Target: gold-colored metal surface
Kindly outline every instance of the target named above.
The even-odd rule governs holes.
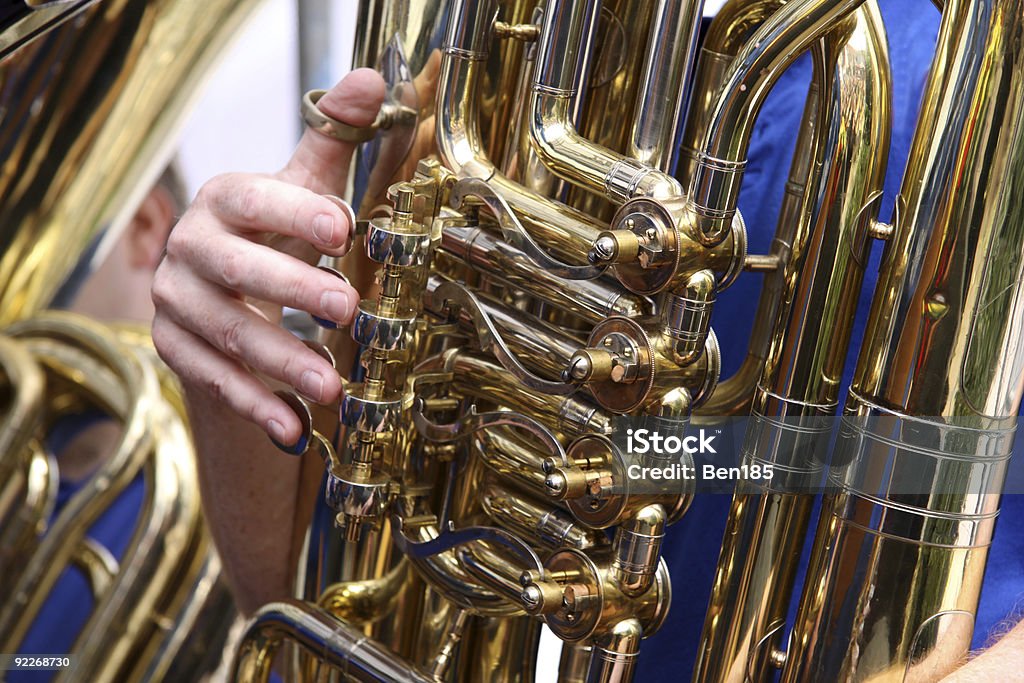
[[[62,26],[17,50],[0,64],[3,100],[0,104],[0,148],[5,152],[0,173],[0,313],[0,324],[8,324],[47,306],[86,248],[102,235],[116,237],[172,152],[174,133],[209,64],[258,0],[118,0],[96,3]]]
[[[752,421],[743,450],[744,463],[778,468],[780,481],[738,487],[727,524],[731,532],[725,537],[704,629],[695,680],[712,681],[766,680],[771,674],[774,654],[785,650],[782,639],[798,563],[810,521],[813,495],[792,492],[820,480],[829,424],[820,419],[834,414],[867,255],[865,235],[878,204],[887,155],[873,151],[888,149],[891,100],[888,58],[878,6],[869,1],[825,37],[816,57],[815,111],[820,112],[811,166],[804,197],[821,198],[820,204],[803,203],[782,278],[801,283],[793,299],[783,299],[772,334],[771,350],[753,399]],[[844,188],[831,194],[817,188]],[[857,106],[868,101],[862,113]]]
[[[33,503],[33,495],[55,496],[57,462],[29,448],[28,487],[21,515],[36,513],[37,525],[28,536],[16,537],[5,519],[2,541],[4,603],[0,613],[0,645],[16,653],[58,578],[71,563],[84,569],[96,605],[68,653],[75,657],[75,669],[59,673],[56,680],[128,681],[153,679],[160,672],[197,677],[209,663],[205,652],[188,652],[185,644],[204,637],[215,643],[234,613],[220,602],[226,587],[216,584],[219,568],[201,516],[193,451],[177,389],[151,348],[136,346],[102,325],[66,313],[45,313],[7,328],[0,344],[7,352],[4,360],[18,359],[18,370],[6,367],[6,379],[18,378],[21,395],[38,381],[46,385],[35,418],[5,423],[0,438],[18,436],[42,442],[61,418],[97,410],[122,427],[116,449],[86,480],[52,520],[53,503]],[[119,560],[85,533],[138,476],[146,487],[145,501],[128,547]],[[0,454],[4,466],[16,465],[25,452],[13,449]],[[8,416],[24,412],[24,398]],[[32,486],[42,487],[43,494],[32,493]]]
[[[1022,395],[1021,292],[1024,263],[1021,204],[1014,188],[1024,166],[1019,120],[1023,113],[1020,53],[1015,47],[1024,35],[1024,20],[1011,2],[945,2],[938,45],[908,163],[855,377],[846,406],[846,426],[839,443],[850,463],[837,473],[839,492],[826,498],[783,679],[834,678],[881,681],[937,678],[958,665],[967,652],[1013,430]],[[937,494],[917,496],[883,484],[883,479],[897,481],[909,471],[928,474]],[[886,432],[896,437],[888,446],[874,439]],[[856,602],[857,617],[846,610]]]
[[[286,642],[288,679],[522,683],[533,681],[542,622],[564,643],[558,680],[625,683],[634,679],[643,639],[660,629],[672,599],[662,542],[689,507],[692,489],[646,494],[627,473],[633,457],[616,438],[625,423],[650,425],[682,435],[696,421],[750,414],[742,460],[776,467],[780,477],[765,485],[741,484],[733,500],[693,679],[716,681],[807,680],[901,680],[946,672],[966,651],[1002,482],[1010,424],[1023,394],[1024,211],[1019,199],[1024,21],[1011,0],[949,0],[913,148],[891,225],[877,216],[891,122],[889,56],[876,0],[731,0],[712,22],[694,65],[702,3],[688,0],[363,0],[357,16],[356,65],[381,67],[397,100],[381,119],[434,127],[436,151],[392,179],[401,132],[382,124],[359,154],[351,193],[369,199],[363,261],[378,269],[375,291],[360,303],[351,331],[322,333],[335,352],[354,341],[361,349],[358,376],[347,382],[337,425],[289,395],[306,420],[302,447],[324,455],[323,485],[306,532],[295,600],[267,605],[252,619],[233,666],[235,680],[266,682]],[[94,680],[179,679],[184,637],[220,572],[200,523],[180,397],[132,332],[112,333],[59,314],[28,318],[49,301],[81,251],[105,231],[113,235],[167,150],[169,134],[202,67],[255,0],[110,0],[3,62],[0,133],[0,325],[19,320],[0,341],[0,568],[0,651],[13,653],[62,568],[72,562],[87,572],[98,607],[78,642],[75,675]],[[814,69],[771,252],[747,255],[747,224],[736,208],[754,122],[768,92],[786,67],[810,51]],[[124,425],[116,453],[51,523],[57,468],[42,439],[55,418],[94,407]],[[744,270],[765,274],[747,357],[734,376],[721,381],[714,301]],[[825,473],[827,420],[834,416],[865,266],[873,239],[886,240],[882,269],[833,467]],[[155,482],[129,552],[118,562],[86,539],[84,529],[139,474]],[[794,585],[796,565],[811,523],[813,482],[831,476],[804,590]],[[887,487],[914,453],[926,466],[934,488],[916,497]],[[178,615],[167,638],[148,619],[153,613]],[[800,604],[791,642],[782,639],[794,594]],[[871,440],[880,420],[896,441]],[[306,121],[330,129],[308,104]]]
[[[834,413],[871,240],[889,242],[871,328],[848,413],[963,414],[969,406],[995,418],[1019,406],[1020,329],[1013,319],[1022,273],[1015,207],[1006,186],[979,169],[995,163],[1009,179],[1016,170],[1013,132],[996,148],[965,138],[965,157],[933,153],[956,106],[940,99],[956,50],[991,41],[973,91],[960,82],[963,125],[1002,104],[1007,117],[1017,114],[1009,51],[1020,18],[1002,17],[1000,0],[947,4],[967,29],[947,18],[920,130],[893,226],[877,216],[892,122],[888,48],[876,0],[728,1],[709,29],[693,70],[700,2],[454,0],[424,4],[438,21],[427,21],[416,7],[405,24],[385,3],[363,3],[360,63],[368,64],[389,40],[406,46],[414,73],[440,50],[436,98],[420,107],[435,115],[437,154],[391,188],[392,218],[375,222],[367,238],[367,256],[381,265],[382,298],[365,304],[352,336],[364,346],[362,383],[352,387],[359,416],[344,412],[338,459],[362,470],[364,479],[343,476],[345,496],[331,496],[338,469],[328,464],[326,503],[309,533],[303,599],[326,606],[375,639],[364,647],[344,636],[329,645],[309,637],[325,625],[347,631],[310,606],[273,606],[255,620],[237,670],[260,681],[281,638],[294,638],[303,650],[324,647],[327,666],[368,676],[453,681],[532,681],[539,619],[564,641],[559,681],[632,681],[642,642],[663,620],[672,592],[661,553],[662,539],[688,508],[691,492],[640,494],[625,473],[631,461],[615,438],[624,417],[683,434],[696,408],[701,422],[750,413],[743,462],[778,467],[779,479],[763,486],[741,485],[734,499],[694,676],[701,681],[768,681],[781,666],[785,680],[874,679],[936,657],[936,642],[969,633],[965,619],[977,594],[994,497],[963,518],[975,542],[927,551],[934,573],[923,562],[859,572],[869,554],[935,538],[892,539],[861,518],[882,504],[854,489],[828,500],[792,648],[782,641],[800,550],[809,533],[814,485],[824,474],[829,420]],[[735,210],[754,118],[778,75],[805,51],[815,66],[771,252],[747,255],[746,223]],[[720,351],[712,328],[715,299],[745,270],[765,274],[747,357],[736,375],[719,382]],[[951,597],[932,620],[912,621],[900,652],[865,640],[864,624],[843,622],[842,600],[889,596],[875,623],[900,623],[912,580]],[[963,224],[983,226],[957,258],[980,281],[953,291],[903,287],[908,278],[937,277],[949,251],[960,232],[923,226],[918,214],[954,222],[940,207],[959,209]],[[934,345],[899,344],[892,326],[898,318],[918,341],[941,322]],[[908,253],[934,254],[919,270],[908,269]],[[408,247],[403,256],[383,249],[397,234]],[[914,403],[893,393],[922,383]],[[378,666],[384,647],[395,654],[386,675]],[[991,20],[991,32],[978,28],[972,10]],[[941,166],[962,157],[970,174]],[[334,521],[346,528],[347,541],[327,527]],[[991,108],[966,106],[972,93]],[[890,505],[890,520],[912,513]],[[911,358],[934,364],[910,372]],[[987,424],[984,439],[1004,438]]]

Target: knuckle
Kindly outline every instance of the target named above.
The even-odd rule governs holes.
[[[232,356],[239,357],[242,353],[245,347],[245,342],[248,329],[248,325],[243,317],[239,316],[226,321],[222,329],[220,341],[222,349]]]
[[[243,287],[245,281],[246,267],[244,261],[237,252],[227,252],[223,257],[220,270],[225,286],[233,290],[237,291]]]
[[[187,214],[170,233],[167,240],[165,247],[167,255],[174,258],[179,258],[183,256],[187,253],[190,239],[190,234],[188,218]]]
[[[238,194],[238,214],[240,219],[247,224],[256,224],[262,216],[263,212],[264,195],[261,189],[256,185],[249,183],[244,186]]]
[[[169,276],[165,273],[165,269],[162,265],[155,273],[151,286],[151,298],[156,308],[161,309],[169,306],[172,300],[172,289],[168,284]],[[154,322],[154,333],[156,329],[156,325]]]
[[[226,374],[217,374],[205,378],[205,386],[208,393],[218,402],[226,402],[229,394],[229,380]]]
[[[199,188],[195,198],[195,203],[202,206],[211,206],[222,194],[226,179],[226,174],[221,174],[210,179]]]

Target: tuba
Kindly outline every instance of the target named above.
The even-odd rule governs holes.
[[[295,681],[338,675],[361,681],[533,681],[541,624],[562,641],[559,682],[633,681],[642,641],[660,628],[672,601],[670,571],[660,554],[668,527],[686,515],[695,486],[644,487],[630,473],[633,467],[667,465],[665,457],[637,457],[622,441],[627,425],[683,439],[697,429],[744,417],[735,464],[775,474],[736,483],[693,681],[935,680],[965,658],[1024,386],[1024,210],[1015,181],[1024,161],[1021,41],[1024,15],[1014,0],[948,0],[896,210],[888,221],[879,214],[891,127],[891,78],[885,29],[875,0],[730,0],[717,15],[697,52],[701,3],[684,0],[436,0],[361,4],[355,60],[385,73],[390,94],[356,169],[365,257],[378,269],[375,292],[363,300],[350,332],[323,331],[324,353],[340,359],[353,340],[361,351],[334,422],[288,396],[307,429],[297,451],[313,450],[324,459],[323,495],[311,515],[294,600],[266,605],[251,621],[233,667],[237,680],[266,681],[277,651]],[[780,74],[806,51],[814,71],[770,253],[747,253],[747,224],[737,209],[754,119]],[[752,271],[765,278],[746,358],[735,375],[720,379],[721,351],[711,323],[717,294]],[[872,243],[885,242],[865,339],[853,339],[853,322]],[[436,146],[378,196],[424,129]],[[840,397],[844,363],[852,345],[858,349],[853,386]],[[802,589],[796,567],[805,541],[813,546]]]
[[[0,291],[0,652],[21,654],[39,616],[69,607],[54,602],[54,589],[66,571],[79,574],[88,586],[88,596],[77,596],[91,608],[79,633],[62,655],[52,678],[59,681],[133,681],[196,680],[220,666],[220,653],[236,615],[201,509],[195,456],[180,386],[156,355],[146,330],[101,324],[69,313],[41,310],[52,304],[66,281],[79,277],[74,264],[100,260],[106,245],[132,217],[130,211],[160,171],[192,94],[225,40],[256,3],[243,0],[115,0],[111,2],[35,2],[6,4],[0,29]],[[60,468],[51,440],[56,430],[88,413],[117,430],[108,454],[58,509]],[[141,504],[121,557],[88,534],[120,498],[137,490]]]
[[[389,94],[374,126],[346,132],[367,141],[355,163],[351,197],[359,212],[360,254],[324,266],[360,279],[377,270],[350,330],[320,330],[313,344],[347,380],[337,411],[323,411],[285,393],[305,429],[290,453],[322,456],[322,494],[309,507],[293,599],[263,606],[249,622],[232,664],[233,680],[267,682],[276,666],[289,681],[529,682],[535,679],[542,628],[561,642],[561,683],[627,683],[635,679],[643,643],[665,623],[679,571],[662,558],[665,537],[703,490],[692,478],[654,485],[635,472],[699,467],[701,453],[639,453],[627,436],[642,430],[694,445],[710,434],[737,433],[734,469],[745,473],[735,484],[693,681],[920,681],[940,678],[966,656],[1024,388],[1024,213],[1016,174],[1024,168],[1023,13],[1020,0],[945,0],[936,50],[894,214],[879,215],[893,115],[888,45],[877,0],[729,0],[699,41],[702,2],[685,0],[366,0],[359,3],[354,61],[384,73]],[[39,127],[0,137],[6,165],[0,171],[0,323],[11,325],[0,339],[0,544],[4,571],[19,571],[13,598],[0,592],[0,651],[14,651],[27,611],[64,561],[83,566],[104,602],[82,650],[88,679],[181,680],[183,638],[152,631],[197,632],[200,591],[150,586],[104,592],[127,574],[168,576],[174,562],[143,552],[120,568],[61,518],[64,545],[39,539],[52,498],[53,465],[38,444],[47,423],[77,401],[99,405],[125,425],[107,480],[123,482],[136,471],[174,469],[161,437],[188,443],[172,384],[130,334],[105,332],[67,316],[39,314],[78,253],[104,228],[118,225],[132,186],[161,154],[189,79],[249,3],[113,0],[108,14],[86,10],[64,28],[130,26],[109,40],[111,77],[94,79],[114,92],[64,85],[4,113]],[[748,252],[748,223],[737,209],[754,122],[779,76],[806,52],[814,68],[770,251]],[[192,585],[208,587],[215,574],[186,466],[176,466],[181,495],[138,538],[176,539],[197,554],[173,556]],[[746,355],[735,374],[724,378],[714,310],[720,292],[755,273],[764,279]],[[865,336],[856,340],[853,321],[873,244],[885,243]],[[142,624],[177,604],[181,615],[111,644],[111,625]],[[840,395],[850,348],[857,350],[853,386]],[[801,583],[797,560],[808,543],[811,560]],[[173,71],[160,58],[173,43]]]

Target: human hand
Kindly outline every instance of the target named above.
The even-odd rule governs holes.
[[[346,282],[314,266],[320,255],[341,256],[351,247],[353,214],[324,195],[343,192],[355,146],[307,129],[286,168],[272,175],[226,174],[208,181],[170,235],[165,256],[154,277],[152,293],[156,310],[152,337],[160,355],[188,387],[206,391],[282,443],[291,444],[299,438],[301,426],[296,415],[256,373],[292,386],[311,401],[329,403],[339,398],[342,380],[330,364],[279,325],[283,305],[343,324],[351,322],[360,295]],[[359,128],[373,123],[384,96],[384,82],[373,70],[361,69],[351,73],[317,102],[326,115]]]

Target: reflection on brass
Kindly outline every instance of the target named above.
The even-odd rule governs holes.
[[[121,334],[71,314],[46,313],[8,327],[0,339],[0,357],[6,382],[20,395],[0,427],[0,442],[12,444],[19,438],[23,447],[0,451],[0,466],[12,473],[4,489],[21,497],[19,514],[35,520],[25,534],[5,517],[0,533],[0,568],[4,600],[0,609],[0,648],[16,653],[64,569],[72,564],[82,569],[96,605],[71,650],[76,666],[58,674],[55,680],[159,680],[165,677],[195,678],[219,663],[215,650],[211,662],[204,647],[222,642],[234,612],[225,608],[226,588],[218,579],[221,567],[201,515],[194,455],[177,387],[150,347],[137,345],[131,332]],[[57,461],[41,453],[39,444],[59,420],[85,410],[100,411],[122,428],[116,448],[51,520],[56,496]],[[148,492],[129,545],[120,560],[85,534],[137,476],[142,476]],[[31,400],[37,382],[46,387],[43,400]],[[22,413],[31,407],[32,418]]]
[[[366,681],[532,682],[541,621],[564,642],[558,680],[628,683],[671,603],[671,583],[661,550],[695,492],[642,493],[627,474],[631,460],[615,437],[618,416],[677,433],[727,416],[750,415],[742,462],[776,467],[777,480],[740,484],[734,495],[693,677],[698,681],[902,680],[946,672],[967,650],[1024,372],[1024,227],[1020,182],[1024,20],[1011,0],[949,0],[903,186],[892,219],[878,215],[892,119],[888,49],[876,0],[731,0],[721,9],[696,54],[701,3],[687,0],[432,0],[410,3],[363,0],[359,6],[356,64],[382,66],[421,91],[381,118],[434,127],[434,154],[408,160],[387,191],[388,205],[361,207],[365,254],[379,275],[350,332],[324,332],[327,356],[341,359],[347,343],[360,346],[359,375],[347,383],[337,425],[310,413],[301,449],[324,454],[324,485],[305,535],[294,600],[267,605],[250,624],[234,665],[240,680],[265,681],[283,645],[294,646],[280,665],[291,680],[328,680],[331,671]],[[53,35],[48,87],[4,65],[4,92],[29,96],[5,104],[0,140],[10,151],[0,181],[0,301],[5,321],[24,317],[48,302],[78,252],[105,228],[116,228],[132,196],[126,179],[148,180],[189,79],[248,2],[119,1],[119,22],[106,26],[88,11]],[[67,543],[38,539],[52,508],[56,470],[38,438],[53,413],[95,403],[130,426],[154,380],[133,353],[109,359],[109,347],[61,318],[43,317],[0,339],[1,420],[0,559],[18,580],[1,588],[0,626],[17,635],[60,567],[75,562],[99,593],[121,586],[118,564],[58,518],[53,528]],[[764,98],[785,68],[807,51],[814,67],[771,249],[747,254],[747,229],[765,230],[765,216],[742,217],[736,209],[753,125]],[[735,375],[722,380],[714,303],[738,277],[764,278],[747,354]],[[839,388],[872,241],[886,241],[879,282],[830,470],[819,421],[840,413]],[[119,481],[165,449],[144,430],[129,430],[112,463]],[[99,677],[116,668],[124,645],[93,628],[84,637],[85,665]],[[373,168],[374,141],[359,152],[353,200],[399,166],[392,157]],[[930,496],[901,496],[890,486],[914,462],[939,488]],[[792,491],[828,475],[833,485],[814,533],[812,496]],[[806,584],[796,585],[798,552],[810,532],[816,536]],[[89,32],[111,36],[104,49],[71,68]],[[784,640],[790,603],[800,603],[791,641]],[[171,560],[156,554],[145,559],[159,575]],[[168,506],[195,506],[194,490]],[[38,56],[31,44],[10,65]],[[151,592],[125,593],[152,606]]]
[[[0,63],[0,146],[4,158],[0,176],[0,325],[9,323],[48,306],[85,249],[103,237],[96,254],[103,254],[103,244],[111,244],[173,151],[174,132],[181,123],[193,93],[212,61],[258,0],[119,0],[97,3],[53,31],[25,45]]]
[[[697,2],[450,0],[430,27],[417,12],[404,24],[377,2],[363,3],[363,25],[380,28],[363,43],[380,45],[397,34],[414,66],[440,51],[440,74],[432,106],[438,153],[392,187],[393,217],[370,225],[406,236],[409,247],[390,261],[370,229],[368,255],[383,266],[379,302],[360,306],[374,334],[360,332],[365,380],[355,389],[339,443],[356,467],[388,480],[386,509],[345,523],[348,541],[334,529],[334,509],[310,525],[300,598],[320,605],[357,587],[388,605],[385,618],[348,617],[371,638],[365,647],[339,639],[320,660],[330,668],[374,670],[382,647],[394,654],[391,675],[449,681],[531,681],[540,619],[564,642],[559,681],[631,681],[645,637],[659,628],[672,594],[661,548],[694,492],[640,493],[626,474],[631,460],[616,440],[615,417],[626,416],[676,433],[729,416],[750,415],[751,428],[739,452],[745,464],[777,467],[777,481],[742,484],[735,493],[694,673],[696,681],[788,680],[898,680],[910,668],[957,660],[965,652],[1000,483],[994,474],[981,501],[965,493],[989,461],[973,461],[970,445],[1006,441],[999,418],[1014,414],[1021,399],[1021,218],[1010,192],[1019,164],[1011,116],[1019,115],[1013,50],[1021,22],[1001,0],[946,3],[948,17],[898,211],[889,225],[878,215],[892,119],[888,50],[876,0],[731,0],[720,10],[695,60]],[[838,456],[846,493],[827,499],[807,586],[794,585],[799,552],[812,528],[812,495],[792,492],[825,475],[822,418],[834,417],[868,254],[874,239],[888,242],[879,291],[847,413],[898,421],[957,414],[974,422],[946,427],[923,452],[944,484],[965,492],[932,508],[884,496],[885,473],[866,464],[867,426],[852,420]],[[753,123],[769,89],[789,63],[809,51],[814,70],[769,253],[747,254],[747,222],[735,209]],[[713,327],[716,297],[738,277],[765,278],[746,357],[736,374],[719,382],[720,351]],[[239,661],[244,665],[277,646],[262,624],[292,610],[275,604],[254,625]],[[959,46],[986,41],[991,58],[947,80]],[[277,634],[304,643],[322,615],[290,615]],[[789,604],[802,603],[793,642],[784,642]],[[936,459],[955,444],[964,465]],[[393,593],[393,579],[405,564],[404,589]],[[317,657],[303,653],[299,671],[311,671]],[[884,567],[868,562],[876,553],[890,559]],[[908,253],[927,258],[912,269]],[[896,561],[916,551],[921,561]]]

